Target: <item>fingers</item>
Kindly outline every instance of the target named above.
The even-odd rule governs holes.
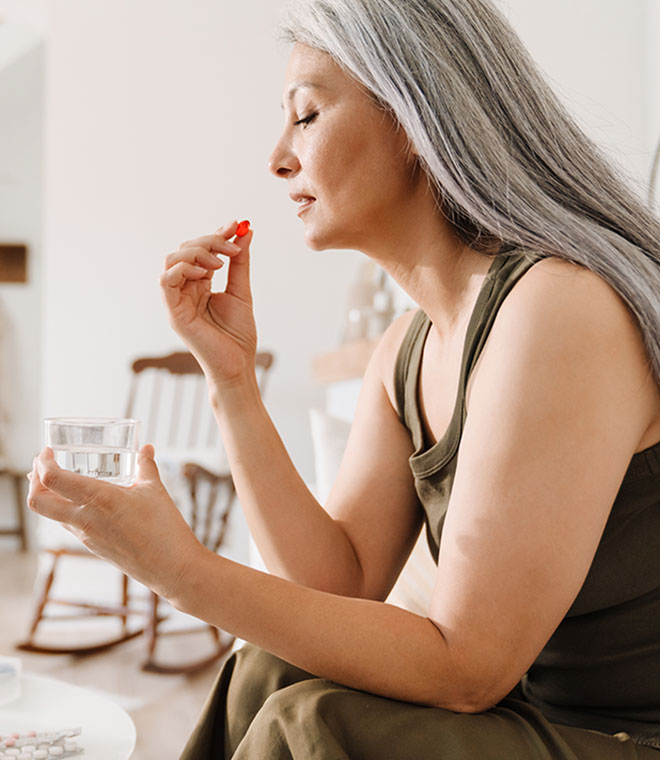
[[[214,254],[223,254],[231,257],[241,252],[241,247],[229,239],[235,235],[238,228],[238,222],[234,220],[222,226],[213,234],[201,236],[185,242],[181,244],[178,251],[167,256],[166,261],[166,269],[179,261],[184,260],[204,266],[210,261],[204,254],[210,254],[211,259],[215,259]]]
[[[252,298],[250,284],[250,246],[253,236],[253,231],[251,228],[245,236],[237,239],[237,244],[241,252],[231,257],[225,292],[238,298],[247,303],[252,303]]]
[[[233,236],[234,236],[238,228],[238,224],[239,224],[237,220],[234,220],[220,227],[216,232],[216,234],[220,234],[222,236],[226,239],[228,239]]]
[[[235,242],[230,241],[230,238],[235,235],[238,227],[238,221],[233,221],[221,227],[213,234],[201,236],[185,242],[181,244],[177,252],[167,257],[166,266],[168,266],[184,257],[190,256],[193,250],[210,252],[213,254],[223,254],[229,256],[240,252],[240,249]],[[195,263],[203,263],[199,261]]]
[[[166,256],[165,267],[168,268],[180,261],[186,261],[190,263],[213,268],[219,261],[217,257],[218,254],[229,256],[235,255],[241,250],[237,244],[226,240],[218,234],[201,237],[180,246],[179,250]]]
[[[186,249],[192,247],[200,247],[220,253],[229,253],[234,252],[236,243],[228,239],[233,235],[227,236],[225,232],[228,227],[221,227],[214,233],[201,236],[185,242],[180,245],[180,249]],[[234,233],[237,224],[233,222]]]
[[[187,280],[198,280],[212,277],[213,272],[223,266],[223,262],[218,259],[218,253],[230,257],[229,273],[225,292],[251,304],[251,294],[249,278],[249,249],[253,234],[251,228],[248,234],[233,241],[228,240],[237,232],[238,222],[232,221],[217,230],[215,234],[202,236],[183,243],[177,251],[168,255],[165,261],[165,269],[161,279],[161,284],[165,290],[165,298],[168,306],[175,306],[178,301],[178,295],[176,291],[181,289]]]
[[[51,448],[44,448],[36,460],[36,475],[41,485],[46,489],[76,505],[84,504],[92,500],[100,494],[109,484],[68,471],[59,467],[55,461]],[[35,470],[33,470],[33,483],[35,480]]]
[[[154,448],[150,443],[141,448],[138,457],[138,481],[144,482],[147,481],[155,481],[160,482],[160,477],[158,468],[154,459]]]
[[[186,281],[192,280],[192,281],[204,279],[209,274],[209,270],[203,267],[192,264],[182,261],[163,272],[161,276],[161,286],[180,289],[184,285]],[[223,262],[218,262],[221,267]]]
[[[27,500],[28,505],[31,510],[45,517],[62,522],[69,522],[74,518],[77,507],[68,499],[64,498],[44,487],[39,476],[36,458],[33,464],[33,469],[28,476],[30,483]]]
[[[180,263],[162,273],[160,279],[161,291],[163,299],[167,308],[173,313],[181,303],[182,293],[182,289],[189,282],[201,281],[206,280],[210,282],[213,273],[208,270],[185,262]]]
[[[215,233],[195,238],[181,244],[180,248],[200,245],[204,247],[219,246],[225,244],[231,247],[234,243],[230,243],[229,239],[235,235],[238,228],[238,222],[234,220],[218,228]]]

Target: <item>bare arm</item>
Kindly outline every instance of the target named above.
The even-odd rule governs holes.
[[[222,434],[239,498],[253,536],[270,571],[306,586],[349,596],[384,599],[394,583],[419,531],[421,516],[407,460],[412,451],[409,437],[391,406],[381,378],[392,367],[386,362],[400,338],[403,325],[394,327],[377,348],[364,377],[353,423],[338,475],[324,509],[317,501],[298,474],[256,391],[242,386],[230,392],[225,391],[214,399],[215,412]]]
[[[351,596],[385,599],[411,548],[420,523],[419,508],[407,463],[411,445],[384,390],[382,376],[391,366],[390,356],[402,338],[402,325],[394,326],[384,337],[367,369],[347,449],[336,484],[324,509],[313,496],[295,468],[260,397],[254,371],[256,338],[249,281],[249,246],[253,233],[237,241],[237,250],[230,249],[225,239],[236,231],[233,223],[216,234],[189,241],[167,259],[162,285],[172,323],[203,367],[241,505],[256,543],[270,571],[305,586]],[[217,252],[231,256],[226,292],[211,293],[211,276],[220,265]]]

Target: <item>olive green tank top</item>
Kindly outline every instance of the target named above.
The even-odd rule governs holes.
[[[660,748],[660,442],[633,456],[618,493],[588,575],[574,603],[518,687],[518,692],[553,722],[612,733],[625,731],[637,742]],[[437,563],[442,529],[455,475],[459,445],[466,416],[465,396],[468,380],[487,339],[499,309],[512,287],[543,256],[519,252],[496,255],[483,283],[468,324],[453,415],[445,435],[433,445],[427,446],[418,397],[419,375],[424,344],[432,323],[421,309],[415,315],[402,342],[395,365],[395,391],[400,419],[410,432],[415,451],[409,461],[419,499],[424,509],[428,544]]]

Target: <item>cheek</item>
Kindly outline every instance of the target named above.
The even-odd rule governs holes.
[[[385,200],[400,196],[409,192],[411,172],[406,163],[405,153],[401,150],[399,143],[395,144],[389,134],[380,135],[375,131],[366,129],[355,134],[344,144],[342,153],[344,158],[343,167],[346,179],[352,186],[354,192],[363,192],[365,196],[364,201],[381,199]]]
[[[372,175],[379,188],[385,193],[398,196],[404,195],[408,196],[414,181],[415,175],[414,164],[407,154],[406,147],[401,140],[386,139],[379,145],[372,146],[371,161],[373,169]]]
[[[351,226],[354,218],[367,219],[373,216],[380,218],[382,213],[391,211],[390,206],[401,202],[410,196],[412,170],[407,161],[402,141],[390,132],[383,133],[368,123],[357,129],[343,125],[331,134],[319,131],[306,142],[305,151],[301,158],[304,173],[309,180],[309,191],[316,194],[322,202],[318,210],[325,217],[326,213],[340,212],[345,223]]]
[[[305,153],[300,157],[304,172],[309,178],[312,184],[311,191],[317,190],[320,194],[327,191],[336,192],[341,186],[341,178],[345,177],[349,162],[346,159],[346,146],[319,133],[306,146]]]

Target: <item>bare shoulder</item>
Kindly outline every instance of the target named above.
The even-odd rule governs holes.
[[[396,410],[396,404],[394,386],[394,369],[398,353],[405,335],[413,320],[418,309],[411,309],[398,317],[390,324],[382,336],[374,352],[372,363],[386,391],[392,405]]]
[[[565,340],[573,334],[578,341],[588,338],[610,343],[613,348],[627,350],[646,365],[646,358],[641,331],[630,309],[618,292],[600,275],[582,266],[554,257],[549,257],[538,262],[518,281],[502,305],[497,319],[507,323],[507,327],[517,324],[520,331],[534,328],[543,332],[542,337]]]
[[[634,319],[626,304],[614,288],[601,276],[583,266],[555,257],[548,257],[537,262],[516,284],[505,304],[508,309],[540,307],[545,311],[549,305],[555,304],[553,311],[559,312],[567,308],[578,309],[586,316],[593,313],[595,322],[598,317],[607,317],[633,325]]]
[[[631,310],[615,289],[601,276],[582,266],[553,257],[535,263],[514,286],[501,307],[479,362],[487,375],[502,363],[518,368],[521,376],[530,372],[531,367],[545,367],[546,373],[535,374],[538,392],[543,390],[538,385],[564,383],[568,389],[584,382],[595,392],[608,388],[617,391],[622,402],[632,403],[650,428],[660,421],[660,394],[644,344],[642,332]]]

